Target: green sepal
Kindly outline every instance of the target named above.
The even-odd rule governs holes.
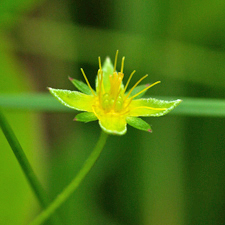
[[[73,78],[69,77],[69,79],[77,89],[85,94],[90,95],[92,95],[92,92],[88,86],[88,85],[83,82]]]
[[[75,121],[84,122],[85,122],[85,123],[94,121],[98,120],[98,119],[94,113],[90,112],[85,112],[77,114],[75,118],[74,119]]]
[[[137,129],[149,132],[152,132],[151,126],[146,122],[140,118],[136,117],[127,117],[126,120],[129,125]]]
[[[110,58],[108,57],[107,57],[104,62],[102,68],[104,75],[104,76],[109,77],[109,75],[113,74],[114,68],[114,67],[113,63],[112,63]]]
[[[140,85],[134,88],[135,89],[131,92],[130,97],[134,96],[135,95],[145,89],[148,85],[144,84],[145,85]],[[134,98],[135,99],[141,98],[146,92],[147,90],[143,92],[139,95]],[[126,94],[130,91],[128,90]]]

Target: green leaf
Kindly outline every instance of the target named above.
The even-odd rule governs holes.
[[[14,157],[8,142],[7,141],[0,127],[0,166],[1,170],[0,177],[0,224],[26,224],[34,210],[39,208],[38,202],[28,184],[26,179]],[[12,126],[14,132],[25,150],[32,165],[35,164],[35,171],[40,176],[38,176],[41,180],[45,180],[47,176],[47,172],[46,168],[41,161],[39,157],[45,155],[43,142],[44,143],[43,137],[40,135],[42,131],[39,122],[37,114],[34,114],[27,111],[22,113],[16,110],[5,110],[5,115],[8,121]],[[25,93],[28,97],[34,91],[33,86],[28,78],[26,70],[14,55],[14,54],[10,49],[12,46],[12,40],[6,38],[1,33],[0,38],[0,75],[1,79],[0,86],[0,95],[14,95],[18,97],[19,93]],[[1,5],[0,10],[2,13],[0,16],[0,28],[3,33],[3,26],[7,26],[8,32],[11,28],[8,27],[12,25],[11,17],[14,21],[18,17],[12,12],[10,18],[5,17],[3,12],[5,8],[2,0],[0,4]],[[14,4],[14,1],[5,1],[5,3]],[[22,17],[22,13],[17,13],[18,16]],[[15,103],[20,102],[16,98]],[[4,102],[8,104],[8,99]],[[19,4],[23,4],[22,0]]]
[[[110,82],[109,75],[112,75],[113,73],[114,68],[112,63],[109,57],[107,57],[104,62],[102,69],[103,73],[103,84],[106,92],[109,91],[110,87]],[[98,85],[99,87],[98,81],[98,77],[96,77],[96,90],[98,90]]]
[[[151,126],[143,120],[141,118],[135,117],[127,117],[126,120],[129,125],[137,129],[139,129],[145,131],[152,132]]]
[[[85,94],[90,95],[92,95],[92,92],[88,86],[88,85],[83,82],[70,77],[69,78],[69,79],[74,85],[77,89]]]
[[[94,113],[90,112],[85,112],[81,113],[77,115],[76,116],[74,120],[77,121],[81,122],[85,122],[85,123],[93,121],[98,120],[98,119]]]

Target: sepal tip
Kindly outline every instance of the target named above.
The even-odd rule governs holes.
[[[72,80],[73,82],[74,78],[71,78],[69,75],[68,78],[71,82]]]

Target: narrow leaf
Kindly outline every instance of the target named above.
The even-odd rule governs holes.
[[[47,208],[47,205],[48,207],[50,201],[48,196],[37,177],[34,171],[19,142],[15,134],[7,120],[1,111],[0,112],[0,127],[2,130],[14,154],[27,180],[38,200],[40,204],[43,208]],[[54,216],[51,220],[51,224],[60,224],[59,220],[56,214]]]

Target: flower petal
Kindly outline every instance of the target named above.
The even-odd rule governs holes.
[[[107,133],[118,135],[122,135],[126,133],[127,130],[126,125],[127,124],[125,118],[122,116],[108,113],[103,116],[99,118],[99,123],[102,129]]]
[[[84,113],[80,113],[77,115],[76,116],[74,120],[77,121],[81,122],[85,122],[85,123],[93,121],[98,120],[98,119],[94,113],[92,112],[82,112]]]
[[[134,127],[134,128],[150,132],[152,132],[152,130],[150,126],[150,125],[140,118],[134,117],[127,117],[126,120],[129,125]]]
[[[157,117],[165,115],[181,103],[182,100],[168,101],[160,100],[152,98],[147,98],[149,99],[143,99],[133,100],[130,105],[130,111],[129,116],[150,116]]]
[[[68,107],[76,110],[92,112],[92,106],[94,103],[94,98],[96,98],[92,95],[87,95],[80,92],[58,89],[49,88],[50,93],[59,101],[64,105]]]

